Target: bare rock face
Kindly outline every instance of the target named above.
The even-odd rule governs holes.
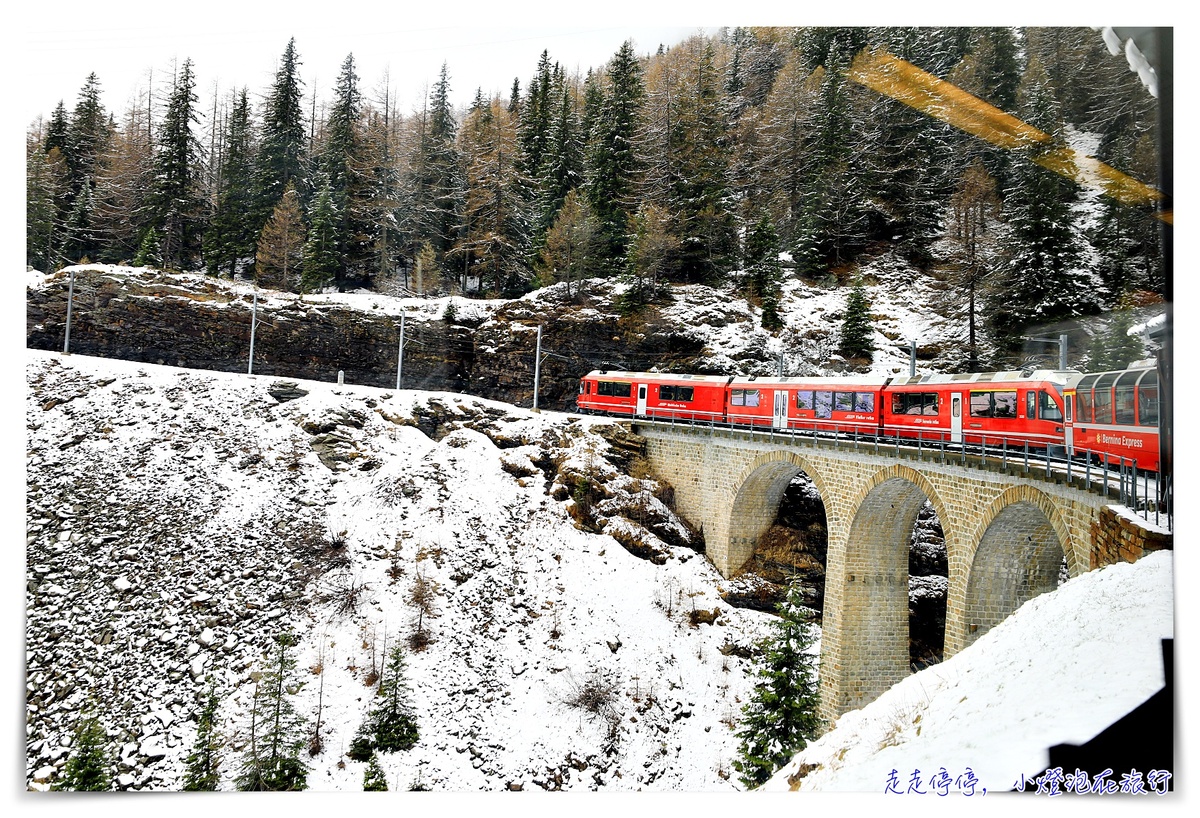
[[[334,382],[342,371],[346,383],[383,387],[396,386],[401,311],[397,303],[371,293],[344,295],[337,301],[260,289],[257,306],[246,284],[196,274],[97,265],[76,268],[70,338],[71,352],[191,368],[245,373],[249,366],[252,314],[257,310],[254,338],[253,374]],[[613,282],[598,282],[587,295],[566,297],[555,287],[512,301],[456,300],[471,309],[439,310],[436,300],[406,305],[402,388],[462,392],[528,407],[532,405],[537,325],[543,326],[538,406],[555,410],[573,410],[580,376],[596,368],[647,369],[660,364],[705,372],[706,345],[690,324],[651,307],[634,316],[623,316],[613,309]],[[61,351],[65,333],[69,273],[60,271],[27,290],[27,347]],[[752,368],[762,361],[745,361]]]

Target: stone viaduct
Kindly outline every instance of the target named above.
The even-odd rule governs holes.
[[[764,431],[692,428],[637,421],[632,429],[646,441],[646,455],[655,473],[674,486],[677,511],[703,531],[708,556],[724,576],[735,576],[752,555],[760,536],[772,525],[786,487],[801,470],[812,479],[825,504],[828,539],[821,664],[821,717],[829,724],[844,712],[862,707],[909,674],[908,559],[910,537],[921,506],[928,500],[936,510],[945,534],[949,576],[944,649],[946,658],[960,651],[1031,598],[1056,587],[1064,558],[1071,577],[1098,566],[1093,543],[1102,508],[1117,500],[1084,488],[1081,482],[1024,472],[1022,463],[982,463],[976,457],[890,448],[877,450],[873,443],[785,437]]]

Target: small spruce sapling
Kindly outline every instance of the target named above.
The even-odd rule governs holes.
[[[778,607],[779,619],[774,625],[774,634],[762,643],[763,652],[757,674],[760,679],[742,712],[741,729],[735,734],[740,740],[737,759],[733,764],[746,788],[758,787],[819,733],[817,658],[809,651],[815,640],[815,634],[803,601],[800,584],[792,583],[785,599]]]
[[[108,750],[107,736],[97,717],[86,712],[77,724],[74,734],[73,751],[63,768],[63,778],[52,788],[61,791],[107,791],[111,789],[111,761]]]
[[[845,315],[841,329],[840,350],[847,358],[864,360],[871,363],[875,348],[869,310],[869,305],[864,286],[859,282],[854,285],[847,299]]]
[[[197,736],[191,752],[187,757],[185,777],[182,789],[186,791],[216,791],[219,781],[220,751],[221,743],[216,724],[219,702],[214,682],[210,679],[207,695],[198,717]]]
[[[420,736],[409,698],[409,690],[405,669],[404,648],[399,643],[392,648],[375,703],[354,737],[347,755],[353,760],[368,761],[376,750],[387,752],[412,749]]]
[[[367,766],[364,772],[363,789],[365,792],[376,791],[388,791],[387,780],[379,761],[378,753],[372,753]]]

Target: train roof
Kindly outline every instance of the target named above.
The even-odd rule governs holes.
[[[680,373],[658,372],[639,372],[608,370],[592,370],[586,377],[619,379],[624,380],[675,380],[687,382],[727,383],[730,379],[729,375],[700,375]]]
[[[899,386],[932,384],[975,383],[1050,382],[1060,385],[1066,385],[1072,377],[1082,374],[1072,370],[1035,370],[1031,372],[1013,370],[982,373],[930,374],[907,378],[894,378],[890,386]]]
[[[882,387],[887,381],[887,377],[879,376],[861,375],[863,376],[814,376],[810,377],[794,376],[787,377],[765,376],[734,377],[732,383],[738,385],[783,385],[792,386],[805,385],[820,386],[824,385],[831,386],[847,385],[856,386]]]

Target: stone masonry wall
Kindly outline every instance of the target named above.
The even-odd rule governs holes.
[[[1149,527],[1119,513],[1109,505],[1101,509],[1098,517],[1092,526],[1092,548],[1090,557],[1090,569],[1118,562],[1134,562],[1149,552],[1173,549],[1173,540],[1170,534]]]

